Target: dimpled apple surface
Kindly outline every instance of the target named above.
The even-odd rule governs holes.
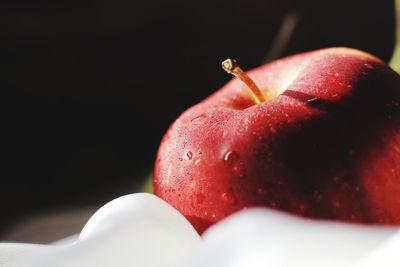
[[[155,163],[154,178],[155,193],[179,210],[201,234],[207,227],[234,212],[250,206],[264,206],[283,210],[308,217],[332,219],[366,223],[400,224],[400,77],[378,58],[364,52],[348,48],[331,48],[290,56],[247,72],[258,85],[267,100],[260,103],[255,102],[246,86],[238,80],[234,79],[208,98],[184,112],[171,126],[162,140]]]

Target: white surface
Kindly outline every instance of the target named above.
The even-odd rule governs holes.
[[[400,228],[364,226],[339,223],[307,220],[267,209],[250,209],[235,214],[208,229],[201,240],[193,228],[183,216],[173,208],[157,197],[149,194],[133,194],[116,199],[104,206],[93,215],[82,231],[79,238],[75,237],[63,241],[65,245],[54,245],[44,246],[24,244],[0,244],[0,267],[120,267],[257,267],[261,266],[276,267],[311,267],[315,266],[334,267],[363,267],[382,266],[389,267],[400,266]],[[14,265],[17,259],[25,262]]]
[[[50,253],[44,257],[33,259],[26,263],[18,266],[57,267],[81,267],[111,267],[127,266],[154,267],[158,266],[173,267],[188,261],[201,243],[201,239],[187,220],[176,210],[154,195],[146,194],[133,194],[116,199],[104,206],[95,213],[84,228],[79,239],[75,244],[65,247],[55,253]]]
[[[358,267],[375,267],[379,266],[388,267],[400,267],[400,231],[394,235],[386,242],[384,243],[371,253],[356,266]]]
[[[398,230],[394,228],[364,226],[327,222],[317,222],[303,219],[266,209],[250,209],[236,214],[210,228],[203,236],[205,242],[189,267],[244,267],[248,266],[255,267],[261,266],[276,267],[306,267],[321,266],[328,267],[332,266],[339,267],[353,266],[362,259],[366,257],[395,234]]]
[[[43,253],[52,248],[44,245],[27,244],[12,243],[0,243],[0,267],[9,267],[20,261],[21,261],[30,256],[34,255],[38,255],[39,253]]]

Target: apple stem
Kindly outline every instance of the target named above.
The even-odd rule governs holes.
[[[395,0],[395,18],[396,22],[395,27],[395,42],[394,51],[391,59],[389,63],[390,67],[397,72],[400,73],[400,0]]]
[[[266,101],[266,99],[261,90],[251,78],[241,69],[236,60],[228,58],[221,63],[222,68],[228,73],[233,75],[239,79],[241,81],[249,88],[256,103],[258,104],[262,102]]]

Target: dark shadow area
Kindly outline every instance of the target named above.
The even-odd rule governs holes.
[[[280,137],[273,145],[272,153],[280,159],[283,167],[281,176],[288,179],[287,185],[296,201],[306,203],[305,207],[313,207],[303,212],[306,216],[330,219],[333,218],[356,222],[379,223],[378,218],[372,216],[365,193],[367,189],[363,188],[367,182],[362,180],[365,168],[374,161],[381,152],[390,148],[383,137],[389,133],[393,134],[400,127],[400,110],[397,102],[400,97],[398,89],[399,83],[388,77],[392,74],[384,71],[380,67],[367,75],[360,78],[354,86],[353,92],[338,102],[320,101],[314,107],[322,111],[322,115],[300,121],[281,133]],[[284,94],[304,102],[312,96],[287,90]],[[291,206],[289,202],[283,202],[284,206],[280,208],[300,213]],[[397,223],[389,218],[385,218],[384,222]],[[340,205],[340,209],[335,208],[335,200]],[[380,181],[380,177],[376,177],[376,181]],[[314,105],[315,101],[307,104]]]

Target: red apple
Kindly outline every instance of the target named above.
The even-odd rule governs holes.
[[[172,125],[161,142],[155,165],[154,178],[155,193],[168,202],[186,216],[200,233],[209,226],[236,211],[250,206],[262,206],[271,207],[308,217],[334,219],[367,223],[400,224],[400,77],[378,58],[364,52],[348,48],[331,48],[291,56],[260,67],[248,72],[260,88],[266,100],[256,103],[244,84],[236,78],[208,98],[184,112]]]

